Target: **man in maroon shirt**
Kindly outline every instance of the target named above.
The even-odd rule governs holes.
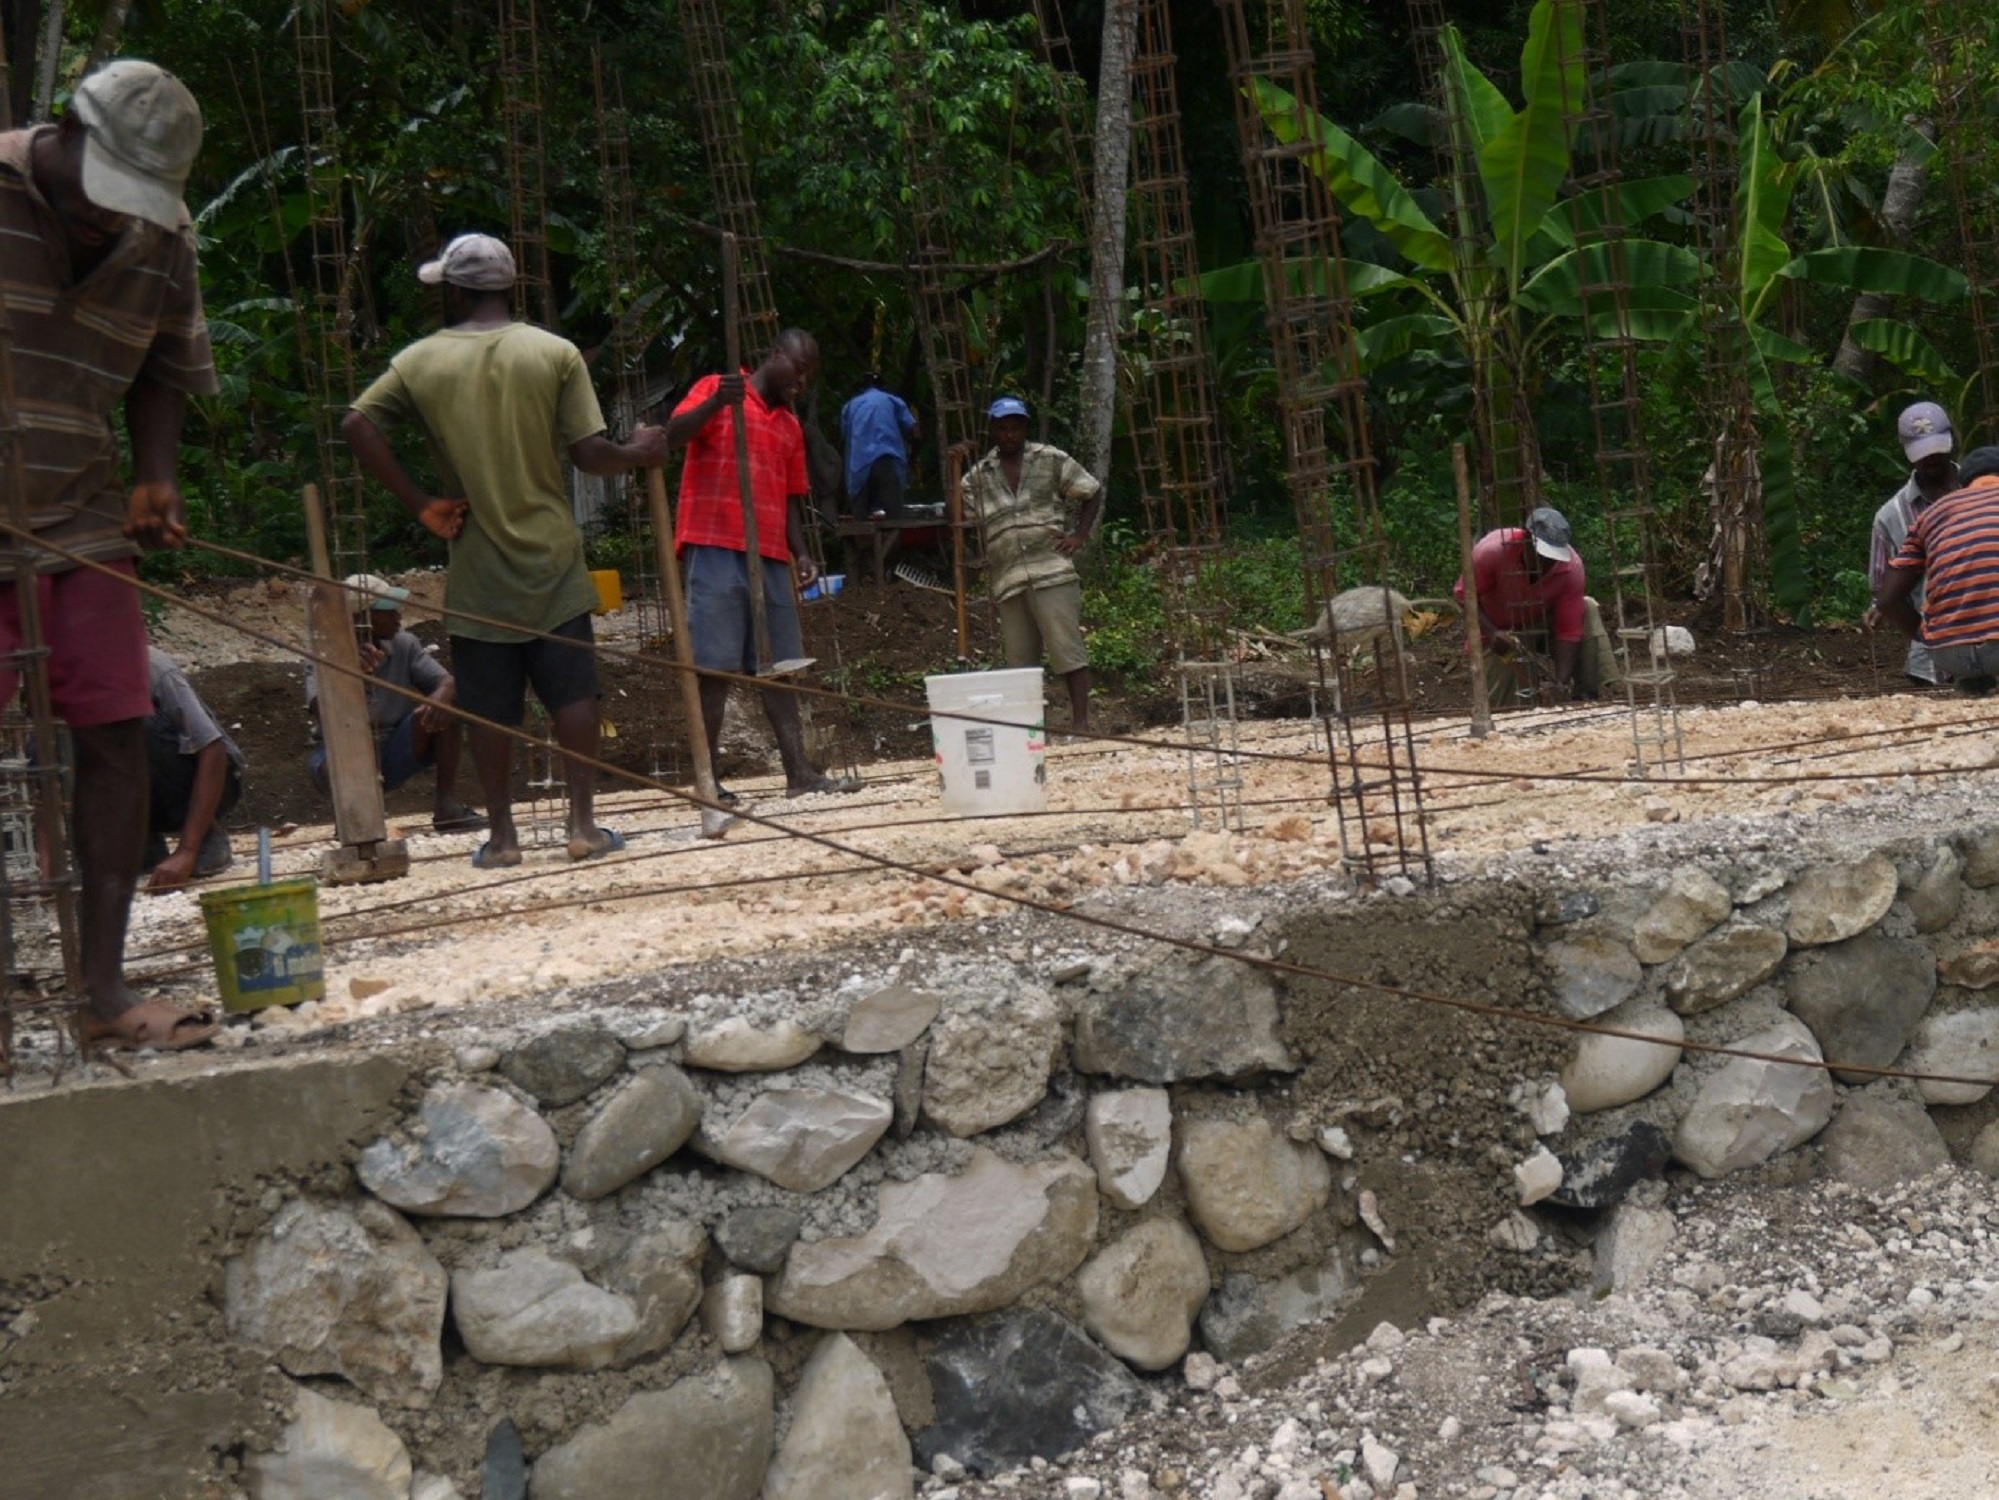
[[[1501,528],[1483,536],[1473,548],[1472,567],[1477,593],[1479,638],[1493,707],[1510,706],[1532,688],[1547,696],[1596,698],[1622,681],[1596,602],[1585,595],[1585,568],[1572,543],[1570,525],[1561,513],[1545,505],[1529,513],[1525,528]],[[1534,682],[1529,655],[1552,658],[1545,681]],[[1466,590],[1460,578],[1453,593],[1462,602]]]
[[[746,540],[735,455],[734,421],[741,419],[746,433],[768,639],[773,661],[802,657],[803,647],[791,576],[795,566],[802,587],[817,577],[817,567],[806,549],[802,513],[809,496],[803,431],[790,405],[818,373],[819,353],[815,338],[799,328],[781,332],[755,372],[703,377],[684,397],[665,428],[668,448],[687,448],[676,527],[676,551],[684,568],[690,636],[697,666],[705,670],[698,685],[711,757],[718,758],[729,682],[705,672],[754,675],[758,669],[747,572]],[[809,763],[796,696],[777,687],[764,687],[759,696],[777,741],[790,795],[857,790],[855,784],[826,777]],[[720,800],[734,804],[737,796],[724,788]]]

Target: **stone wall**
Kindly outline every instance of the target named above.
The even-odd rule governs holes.
[[[291,1171],[221,1238],[212,1292],[228,1347],[272,1372],[275,1418],[236,1413],[244,1456],[186,1493],[441,1500],[519,1481],[536,1500],[652,1493],[748,1500],[911,1494],[917,1469],[992,1471],[1073,1450],[1091,1433],[1168,1396],[1157,1371],[1205,1380],[1312,1323],[1322,1348],[1504,1288],[1631,1284],[1673,1232],[1653,1203],[1661,1170],[1827,1172],[1872,1186],[1925,1170],[1949,1148],[1982,1162],[1996,1153],[1982,1102],[1998,1069],[1999,833],[1751,867],[1724,854],[1662,874],[1570,881],[1504,879],[1367,899],[1242,892],[1171,908],[1189,934],[1413,993],[1272,976],[1230,961],[1107,943],[1085,958],[1024,922],[966,954],[856,955],[840,984],[694,992],[556,1018],[417,1069],[393,1118],[357,1142],[351,1175]],[[1856,1065],[1933,1067],[1974,1081],[1918,1086],[1685,1051],[1689,1039]],[[1421,1001],[1418,991],[1605,1024],[1631,1036],[1588,1037]]]

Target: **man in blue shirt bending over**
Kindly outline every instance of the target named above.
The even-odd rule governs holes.
[[[888,520],[900,516],[907,478],[908,444],[916,440],[919,424],[904,399],[884,389],[879,374],[870,372],[864,378],[864,389],[843,406],[841,428],[845,459],[845,478],[851,516],[855,519]]]

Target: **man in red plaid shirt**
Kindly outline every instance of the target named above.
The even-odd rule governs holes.
[[[676,409],[666,428],[667,445],[687,448],[676,528],[676,550],[684,570],[689,627],[696,664],[705,671],[754,675],[758,668],[751,615],[745,536],[735,455],[734,423],[740,415],[745,424],[769,644],[773,661],[799,658],[804,653],[791,575],[795,566],[801,587],[813,581],[818,569],[806,549],[802,516],[809,493],[803,431],[791,406],[819,371],[819,350],[813,336],[798,328],[782,332],[753,374],[710,375],[697,382]],[[776,738],[790,796],[855,790],[854,784],[826,777],[807,760],[796,696],[774,686],[760,689],[760,698]],[[711,756],[717,758],[729,681],[704,675],[698,684]],[[724,789],[720,800],[734,804],[737,795]]]

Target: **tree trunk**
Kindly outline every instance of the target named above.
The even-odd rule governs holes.
[[[1109,0],[1105,7],[1093,165],[1095,192],[1091,230],[1091,292],[1083,371],[1084,465],[1102,482],[1109,482],[1116,399],[1118,318],[1122,301],[1131,123],[1129,70],[1135,44],[1136,0]]]
[[[1896,159],[1889,173],[1878,217],[1885,241],[1897,248],[1909,249],[1911,229],[1927,179],[1927,159],[1906,148]],[[1831,366],[1835,372],[1865,383],[1871,377],[1878,357],[1854,343],[1850,335],[1844,337]],[[1848,326],[1889,315],[1892,299],[1883,293],[1862,293],[1856,296],[1849,311]],[[1927,120],[1910,120],[1909,129],[1928,143],[1934,129]]]
[[[46,121],[50,115],[63,35],[66,8],[65,0],[48,0],[44,18],[45,25],[37,62],[36,83],[31,117],[34,122]]]
[[[108,58],[116,55],[124,27],[132,7],[133,0],[108,0],[84,67],[85,74]]]

